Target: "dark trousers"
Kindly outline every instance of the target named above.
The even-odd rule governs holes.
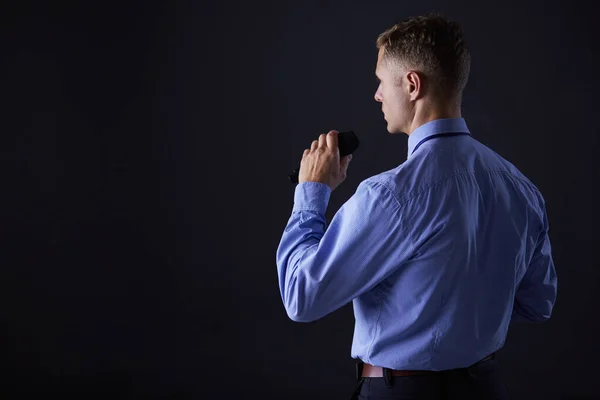
[[[441,371],[437,374],[409,376],[391,376],[390,378],[378,377],[367,378],[359,377],[358,384],[352,398],[354,400],[417,400],[448,400],[453,399],[504,400],[510,398],[498,368],[497,359],[493,358],[466,368]]]

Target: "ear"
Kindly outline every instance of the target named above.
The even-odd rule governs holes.
[[[414,101],[421,97],[423,92],[423,84],[422,77],[415,71],[408,71],[406,74],[406,82],[407,80],[409,99],[412,101]]]

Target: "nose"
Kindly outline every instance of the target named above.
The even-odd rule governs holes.
[[[378,102],[382,102],[382,99],[380,90],[380,86],[378,86],[378,88],[376,92],[375,91],[374,99]]]

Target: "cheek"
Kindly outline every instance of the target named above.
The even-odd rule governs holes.
[[[391,93],[384,93],[383,99],[384,97],[384,102],[388,111],[397,110],[400,104],[400,99],[396,96],[394,92],[389,92]]]
[[[398,110],[398,111],[403,108],[404,102],[401,96],[400,97],[396,91],[391,97],[391,103],[395,104],[394,105],[394,108]]]

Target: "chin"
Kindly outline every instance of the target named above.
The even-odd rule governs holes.
[[[388,122],[387,126],[387,130],[390,134],[394,134],[403,133],[402,130]]]

